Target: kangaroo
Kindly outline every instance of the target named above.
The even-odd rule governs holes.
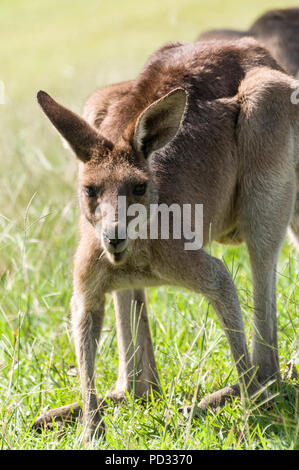
[[[252,36],[266,47],[282,67],[289,73],[295,76],[299,70],[299,8],[291,8],[287,9],[277,10],[270,11],[264,14],[255,21],[248,31],[240,31],[224,29],[208,31],[201,34],[197,39],[205,41],[212,39],[238,39],[247,36]]]
[[[116,387],[108,396],[116,400],[124,399],[134,383],[136,396],[142,396],[159,387],[159,380],[153,350],[147,314],[144,287],[165,285],[181,286],[206,296],[220,320],[225,332],[238,373],[239,383],[205,397],[198,405],[202,408],[221,405],[226,398],[232,395],[250,396],[270,381],[280,380],[277,334],[275,279],[277,259],[289,224],[295,239],[299,241],[299,209],[295,202],[299,181],[299,109],[290,99],[296,83],[254,39],[246,38],[237,41],[210,41],[191,44],[171,43],[154,52],[137,79],[99,89],[87,100],[82,118],[59,104],[43,91],[38,92],[38,101],[46,115],[70,146],[78,159],[80,214],[80,239],[74,259],[73,297],[71,303],[72,326],[83,394],[83,420],[86,440],[104,431],[101,403],[97,397],[94,376],[95,357],[104,315],[106,294],[113,293],[119,353],[119,371]],[[127,207],[137,202],[148,208],[154,201],[169,206],[175,202],[179,204],[203,204],[203,248],[186,251],[183,237],[176,239],[131,238],[119,234],[118,201],[119,195],[126,196]],[[254,330],[251,358],[247,347],[240,305],[233,281],[223,262],[207,253],[204,248],[212,240],[227,243],[246,243],[251,261],[254,296]],[[105,202],[115,209],[115,217],[109,219],[101,208]],[[62,407],[64,416],[79,409],[78,404]],[[39,419],[38,424],[60,414],[55,410]],[[137,313],[132,320],[132,304]]]

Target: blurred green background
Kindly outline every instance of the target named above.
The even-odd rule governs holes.
[[[299,5],[298,1],[250,0],[0,0],[0,78],[5,88],[5,104],[0,104],[0,368],[0,448],[80,448],[82,442],[80,430],[72,429],[62,438],[58,430],[40,436],[30,433],[30,425],[43,408],[62,406],[80,398],[79,381],[66,373],[75,360],[69,320],[72,258],[78,234],[77,227],[76,158],[63,148],[60,138],[45,117],[36,102],[36,92],[42,88],[63,104],[78,112],[82,110],[84,101],[97,87],[136,77],[151,53],[166,42],[176,40],[192,43],[201,31],[213,28],[247,29],[258,16],[270,9]],[[151,407],[136,406],[133,401],[124,409],[109,408],[106,414],[107,439],[106,448],[277,448],[296,448],[298,444],[298,393],[288,388],[284,391],[291,397],[289,401],[280,401],[274,411],[262,413],[250,423],[252,413],[236,407],[228,408],[225,413],[201,418],[194,427],[181,422],[176,411],[179,405],[191,402],[197,387],[200,397],[236,379],[225,335],[205,300],[183,290],[166,288],[149,290],[151,326],[159,370],[162,378],[163,400]],[[282,370],[297,351],[298,312],[298,253],[286,242],[280,259],[278,285],[279,337]],[[212,252],[223,259],[236,282],[244,317],[249,344],[252,332],[252,308],[250,270],[245,249],[215,246]],[[97,388],[102,395],[113,386],[117,373],[117,352],[112,304],[109,300],[97,367]]]
[[[1,64],[0,75],[6,86],[11,105],[15,106],[24,100],[33,101],[37,89],[43,87],[68,100],[70,95],[79,106],[84,98],[94,87],[134,77],[139,71],[150,53],[167,41],[177,40],[185,42],[192,42],[200,32],[211,28],[226,27],[245,29],[261,14],[272,8],[298,5],[297,1],[261,0],[244,1],[226,0],[152,0],[147,2],[139,0],[59,0],[1,0],[0,9],[0,29],[1,35],[0,52]]]

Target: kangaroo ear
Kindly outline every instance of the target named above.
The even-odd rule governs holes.
[[[139,117],[136,124],[134,134],[134,146],[136,150],[143,153],[147,159],[151,153],[163,147],[174,138],[181,124],[186,106],[187,98],[187,94],[185,90],[181,88],[176,88],[146,108]]]
[[[46,93],[40,90],[37,95],[37,99],[44,112],[59,132],[68,142],[78,158],[84,162],[87,162],[92,157],[93,151],[97,147],[104,144],[112,146],[112,144],[101,137],[96,130],[91,127],[86,121],[76,114],[59,104]]]

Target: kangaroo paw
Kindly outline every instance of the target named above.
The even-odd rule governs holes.
[[[50,428],[54,422],[57,423],[68,424],[80,421],[82,416],[82,409],[79,403],[76,402],[71,404],[50,410],[40,415],[35,421],[32,427],[35,430],[40,430],[43,428]],[[105,407],[106,403],[102,398],[98,398],[99,408]]]
[[[215,409],[219,407],[224,407],[225,403],[230,402],[236,397],[240,397],[240,389],[238,385],[228,386],[209,395],[203,398],[195,407],[189,406],[183,407],[179,409],[179,413],[186,415],[190,415],[194,410],[194,416],[199,415],[199,410],[205,410],[208,408]]]

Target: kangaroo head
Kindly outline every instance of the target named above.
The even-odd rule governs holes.
[[[156,189],[150,173],[149,158],[153,152],[162,148],[174,138],[180,126],[186,103],[186,92],[179,88],[172,91],[149,106],[140,114],[135,122],[129,123],[124,136],[115,143],[111,142],[108,136],[103,136],[84,119],[54,101],[47,93],[40,91],[37,96],[40,105],[47,116],[62,136],[66,139],[79,161],[79,194],[81,210],[86,218],[93,227],[96,235],[99,239],[108,259],[113,263],[123,263],[128,255],[130,244],[134,242],[128,235],[127,226],[134,211],[129,212],[128,208],[135,204],[141,204],[148,211],[150,204],[157,201]],[[142,222],[147,225],[147,219]]]

